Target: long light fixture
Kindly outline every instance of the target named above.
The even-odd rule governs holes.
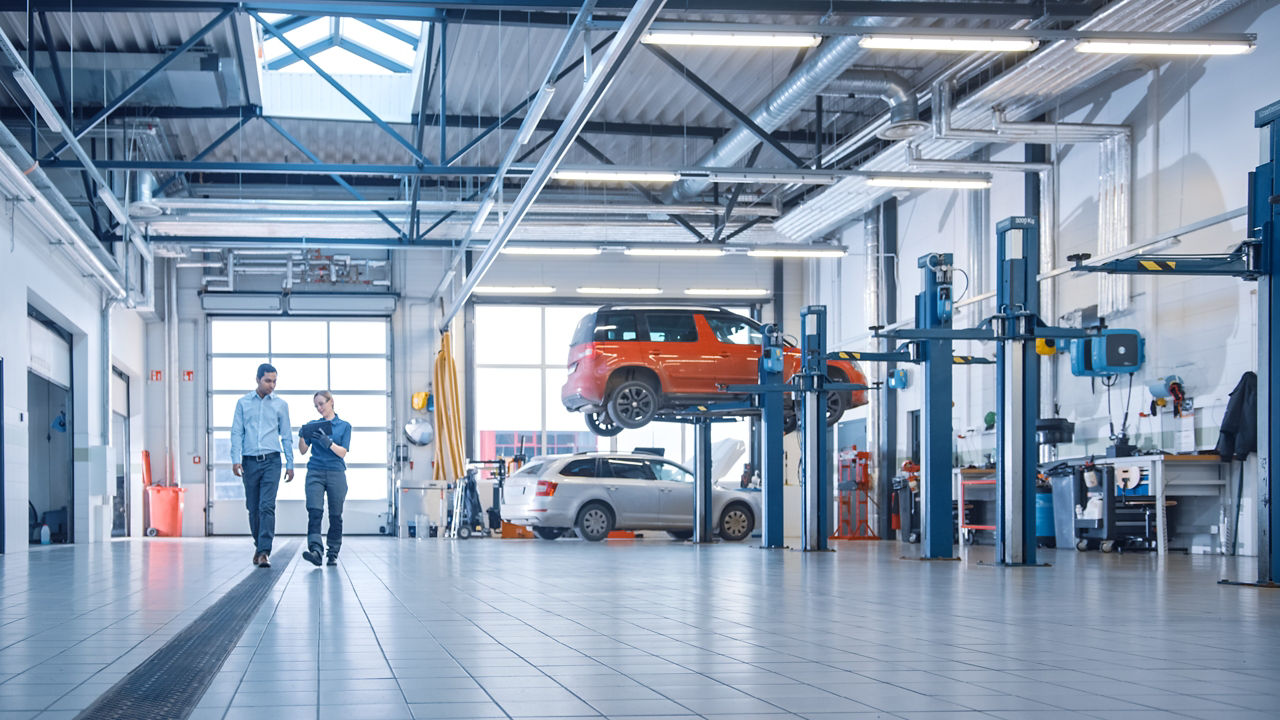
[[[769,291],[765,289],[753,288],[689,288],[684,291],[684,294],[692,296],[733,297],[758,297],[767,295]]]
[[[669,30],[648,32],[641,40],[647,44],[716,47],[785,48],[805,48],[817,46],[822,40],[822,36],[808,33],[788,33],[784,32],[768,33],[688,31]]]
[[[530,141],[550,102],[555,92],[555,87],[549,84],[543,86],[536,97],[529,111],[522,122],[517,139],[517,145],[525,145]]]
[[[504,295],[530,295],[551,294],[555,292],[557,288],[550,286],[476,286],[474,290],[475,294]]]
[[[941,52],[1026,52],[1036,49],[1039,45],[1039,41],[1031,38],[1014,38],[1000,37],[924,35],[888,35],[874,34],[859,38],[859,46],[866,49],[903,50],[917,50]]]
[[[502,254],[519,255],[577,256],[587,256],[598,255],[601,251],[599,247],[577,246],[559,246],[549,245],[545,246],[531,245],[507,245],[502,250]]]
[[[912,173],[869,174],[865,182],[870,186],[900,188],[916,188],[931,189],[935,188],[958,189],[985,189],[991,186],[991,176],[973,174],[967,175],[955,175]]]
[[[847,253],[847,249],[843,247],[826,247],[797,245],[799,246],[768,246],[754,247],[748,250],[748,256],[757,257],[786,258],[827,258],[844,257]]]
[[[626,255],[637,256],[672,257],[719,257],[725,254],[723,248],[698,246],[682,247],[661,246],[657,247],[629,247],[624,251]]]
[[[488,195],[481,203],[473,220],[468,230],[468,235],[474,236],[478,234],[495,204],[495,199],[493,195]]]
[[[129,215],[108,187],[100,186],[97,192],[98,197],[100,198],[117,221],[122,225],[129,225]]]
[[[53,132],[61,133],[64,126],[57,112],[49,103],[33,77],[29,72],[20,69],[13,72],[14,79],[21,87],[34,106],[37,112]]]
[[[1076,43],[1075,50],[1082,53],[1102,54],[1153,55],[1236,55],[1252,53],[1256,45],[1252,42],[1240,40],[1235,41],[1187,40],[1135,40],[1085,39]]]
[[[639,170],[590,170],[558,170],[552,174],[553,179],[563,181],[610,182],[663,183],[676,182],[681,176],[678,172],[655,170],[651,171]]]
[[[589,286],[576,288],[578,293],[588,295],[615,295],[619,296],[640,295],[658,295],[662,293],[662,290],[658,288],[634,287],[594,287]]]

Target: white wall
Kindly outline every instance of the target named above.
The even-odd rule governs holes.
[[[113,482],[108,482],[110,453],[103,450],[102,408],[109,402],[102,376],[102,298],[95,285],[84,277],[69,263],[62,251],[49,244],[19,209],[13,221],[0,222],[0,356],[4,356],[5,490],[5,549],[11,553],[27,550],[28,442],[30,421],[27,398],[28,347],[27,306],[32,305],[72,334],[72,428],[74,448],[74,540],[81,543],[110,539]],[[127,367],[139,349],[136,312],[116,310],[122,337],[113,344]],[[134,514],[140,515],[140,507],[135,505]]]
[[[1259,35],[1258,49],[1248,56],[1133,63],[1130,69],[1076,98],[1065,99],[1055,117],[1063,121],[1129,124],[1134,128],[1133,240],[1138,244],[1162,233],[1245,205],[1247,175],[1262,159],[1260,133],[1252,127],[1254,110],[1280,98],[1280,78],[1273,70],[1280,65],[1280,9],[1269,3],[1251,3],[1204,29],[1210,32],[1253,32]],[[1135,417],[1152,399],[1141,382],[1171,373],[1181,374],[1195,403],[1195,448],[1210,449],[1215,443],[1227,396],[1245,370],[1256,369],[1256,285],[1235,279],[1135,277],[1130,310],[1107,320],[1111,326],[1137,328],[1146,339],[1147,365],[1136,375],[1128,430],[1142,447],[1172,447],[1171,424]],[[929,251],[952,252],[959,269],[971,267],[967,227],[970,204],[961,191],[929,191],[904,196],[899,209],[899,320],[911,320],[920,277],[915,258]],[[1098,148],[1096,144],[1059,147],[1059,244],[1055,265],[1064,265],[1067,253],[1096,252]],[[821,261],[815,277],[822,301],[832,306],[832,346],[842,349],[870,349],[864,305],[865,254],[861,221],[844,230],[844,242],[854,251],[842,261]],[[982,415],[994,408],[993,367],[956,368],[954,422],[961,459],[969,462],[994,449],[994,435],[980,432]],[[1057,366],[1059,414],[1077,423],[1076,445],[1062,448],[1063,454],[1099,453],[1109,444],[1106,399],[1101,387],[1092,393],[1088,379],[1071,377],[1065,357]],[[997,174],[990,193],[990,227],[986,231],[988,260],[994,264],[994,223],[1023,211],[1023,177]],[[1058,315],[1098,303],[1098,276],[1066,275],[1043,291],[1055,293]],[[1173,253],[1224,252],[1244,239],[1243,219],[1187,235]],[[899,455],[907,452],[906,412],[922,405],[916,369],[908,367],[913,385],[899,394]],[[970,327],[995,309],[988,302],[956,312],[956,327]],[[1022,160],[1024,149],[1020,146],[992,148],[992,160]],[[975,343],[957,343],[956,353],[993,355],[995,349]],[[1125,382],[1111,400],[1123,405]],[[957,293],[965,281],[957,276]]]

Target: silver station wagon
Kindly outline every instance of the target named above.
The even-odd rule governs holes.
[[[679,540],[692,537],[694,521],[694,475],[684,467],[655,455],[585,452],[572,455],[536,457],[506,480],[500,510],[505,521],[530,527],[537,536],[551,541],[572,530],[587,541],[602,541],[612,530],[664,530]],[[759,492],[713,487],[711,514],[714,530],[725,540],[740,541],[750,537],[759,516]]]

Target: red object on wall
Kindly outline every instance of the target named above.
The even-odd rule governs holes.
[[[156,382],[160,382],[162,379],[164,373],[160,370],[152,370],[150,376],[151,381]]]
[[[182,380],[186,382],[191,382],[194,378],[194,374],[192,370],[187,370],[182,372]]]
[[[197,455],[193,457],[192,463],[197,465],[201,464],[202,460],[201,456]]]

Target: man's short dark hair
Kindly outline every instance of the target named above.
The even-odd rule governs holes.
[[[258,366],[256,379],[260,381],[266,373],[276,373],[277,369],[272,365],[268,363],[263,363]]]

